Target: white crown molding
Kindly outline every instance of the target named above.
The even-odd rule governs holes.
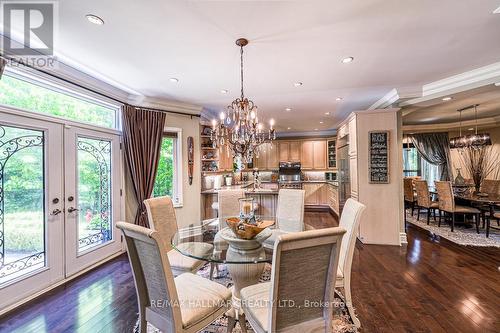
[[[442,132],[452,130],[460,130],[460,122],[453,122],[451,123],[432,124],[410,125],[403,125],[403,131],[408,132],[419,132],[438,131]],[[500,126],[500,115],[495,117],[482,118],[477,120],[477,124],[479,128],[484,129],[488,128],[492,128]],[[462,121],[461,128],[462,126],[462,133],[466,134],[473,132],[467,129],[476,126],[476,120],[469,120],[467,121]]]
[[[286,132],[277,132],[276,137],[277,135],[277,138],[308,137],[318,137],[335,136],[338,130],[334,129],[328,129],[330,130],[314,131],[308,131]]]
[[[391,89],[388,93],[378,100],[367,109],[372,110],[388,108],[395,106],[398,106],[400,102],[413,98],[420,97],[422,94],[420,89],[413,87],[402,87],[396,88]]]
[[[172,101],[164,99],[144,96],[129,95],[129,98],[127,99],[127,103],[137,106],[147,108],[155,108],[170,111],[182,112],[195,115],[200,115],[203,108],[197,105],[176,101]]]
[[[422,96],[400,103],[400,106],[407,106],[423,102],[429,100],[469,90],[490,84],[494,84],[500,82],[500,61],[492,64],[466,72],[436,81],[426,84],[422,88]]]

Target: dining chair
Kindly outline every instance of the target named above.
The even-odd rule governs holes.
[[[426,180],[416,180],[415,185],[417,196],[417,222],[420,217],[420,212],[421,208],[422,208],[427,210],[427,226],[430,222],[431,211],[433,213],[434,221],[436,221],[436,210],[439,210],[439,205],[437,201],[431,200],[431,196],[429,190],[428,185]]]
[[[480,191],[483,193],[489,193],[500,194],[500,180],[486,179],[482,182]]]
[[[446,213],[452,217],[450,217],[451,223],[451,231],[454,232],[455,218],[455,214],[460,214],[464,215],[464,219],[468,215],[472,215],[475,221],[477,233],[479,233],[479,221],[480,211],[473,207],[468,206],[456,205],[455,202],[452,187],[451,181],[435,181],[435,186],[438,194],[439,200],[438,202],[440,211],[445,213],[444,216],[446,222]],[[441,213],[440,216],[438,225],[440,228],[441,220]]]
[[[359,225],[364,212],[367,206],[351,198],[346,201],[340,219],[339,227],[343,228],[347,231],[343,238],[340,250],[339,260],[336,278],[335,287],[344,289],[345,303],[349,313],[354,323],[358,327],[362,326],[355,314],[352,302],[351,287],[350,289],[352,263]]]
[[[172,237],[178,232],[178,228],[176,219],[175,210],[171,199],[167,196],[162,196],[148,199],[144,201],[148,216],[149,223],[151,229],[158,231],[164,244],[163,245],[168,251],[167,253],[174,277],[186,272],[195,272],[206,263],[202,260],[191,258],[183,255],[178,251],[172,248],[171,241]],[[203,256],[213,251],[213,246],[209,244],[201,242],[182,243],[180,246],[194,246],[199,256]]]
[[[169,261],[169,256],[162,255],[169,250],[165,246],[165,241],[158,231],[125,222],[118,222],[116,226],[121,229],[126,241],[128,254],[138,298],[139,318],[139,333],[147,333],[147,322],[163,332],[188,333],[194,333],[204,328],[227,311],[229,307],[232,294],[230,290],[222,285],[203,278],[191,273],[184,273],[174,278]]]
[[[413,216],[415,206],[416,202],[414,187],[414,179],[409,177],[405,177],[403,180],[404,184],[404,193],[405,209],[411,208],[411,215]]]
[[[227,227],[225,220],[226,217],[235,216],[239,216],[240,212],[239,203],[239,199],[245,197],[245,193],[244,189],[230,189],[226,190],[218,190],[218,203],[217,207],[218,211],[218,219],[219,227],[217,232],[214,238],[214,248],[213,252],[215,257],[219,256],[223,251],[228,249],[229,245],[220,235],[220,231],[226,227]],[[210,279],[213,279],[215,268],[219,273],[219,266],[216,264],[212,264],[210,271]]]
[[[346,230],[339,227],[284,234],[280,235],[276,240],[273,255],[273,263],[270,282],[255,284],[241,290],[241,304],[246,318],[256,333],[275,332],[310,332],[314,331],[333,332],[332,322],[333,312],[334,290],[342,238]]]
[[[265,240],[263,244],[264,248],[272,250],[274,248],[274,244],[278,236],[285,233],[305,231],[304,218],[304,209],[305,191],[296,189],[280,189],[278,193],[278,200],[276,212],[276,223],[275,228],[271,230],[272,234],[269,238]]]

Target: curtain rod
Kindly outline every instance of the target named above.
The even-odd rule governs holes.
[[[16,62],[19,65],[21,65],[37,71],[77,87],[88,91],[98,95],[109,99],[124,105],[130,105],[133,107],[141,109],[145,109],[160,112],[176,114],[188,116],[193,117],[202,117],[198,114],[194,114],[178,111],[173,111],[155,108],[147,107],[132,105],[114,97],[110,96],[98,91],[88,87],[84,86],[83,85],[64,78],[52,73],[36,67],[32,66],[33,65],[23,63],[13,58],[4,55],[0,53],[0,57],[10,61]]]

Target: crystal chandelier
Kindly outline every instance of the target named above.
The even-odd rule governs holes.
[[[484,147],[492,144],[490,135],[488,133],[478,134],[477,119],[477,108],[480,104],[474,104],[458,110],[456,111],[460,112],[460,131],[458,137],[451,138],[449,143],[450,149],[460,149],[467,148],[480,149]],[[475,114],[475,133],[468,135],[462,135],[462,111],[474,108]]]
[[[241,38],[236,41],[236,45],[240,46],[240,63],[241,85],[241,96],[233,101],[227,108],[226,113],[221,112],[219,116],[220,120],[213,119],[211,137],[215,148],[226,146],[231,152],[233,157],[241,157],[243,163],[250,163],[254,157],[258,157],[260,148],[263,143],[273,141],[276,137],[273,118],[269,122],[270,126],[268,130],[264,130],[263,123],[259,122],[257,107],[253,102],[244,96],[243,61],[243,47],[248,44],[248,39]]]

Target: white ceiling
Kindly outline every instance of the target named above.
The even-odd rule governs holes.
[[[197,104],[213,110],[220,110],[239,94],[239,50],[233,43],[239,37],[249,38],[250,43],[246,48],[245,92],[259,107],[267,119],[274,117],[282,130],[291,127],[292,131],[321,130],[332,128],[351,111],[366,109],[394,87],[413,87],[421,89],[422,84],[500,61],[500,15],[491,13],[499,6],[499,0],[426,0],[412,1],[390,0],[326,1],[314,0],[292,1],[199,1],[65,0],[60,2],[59,54],[143,95]],[[99,15],[107,22],[102,26],[91,25],[83,16],[89,13]],[[354,56],[355,62],[346,65],[339,62],[345,56]],[[293,86],[296,80],[305,83],[300,89]],[[181,81],[176,84],[170,82],[169,77],[176,77]],[[230,94],[222,95],[220,89],[228,89]],[[285,107],[293,107],[293,112],[284,112]],[[334,101],[337,96],[343,97],[343,102]]]

